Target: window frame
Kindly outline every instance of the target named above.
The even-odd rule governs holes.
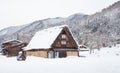
[[[67,37],[66,34],[62,34],[61,37],[63,39],[65,39]]]
[[[67,43],[67,41],[65,40],[61,40],[61,45],[66,45]]]

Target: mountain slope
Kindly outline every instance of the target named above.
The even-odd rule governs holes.
[[[2,44],[2,42],[13,39],[17,39],[25,42],[29,42],[32,37],[34,36],[35,32],[36,32],[43,29],[54,26],[61,25],[61,23],[64,23],[74,20],[75,17],[76,19],[76,14],[69,17],[65,18],[55,17],[57,18],[50,18],[42,20],[39,20],[26,25],[20,26],[9,27],[2,30],[0,32],[1,36],[0,34],[0,44]],[[77,18],[83,19],[81,18],[83,17],[87,17],[87,15],[79,14],[77,14]]]
[[[83,26],[86,31],[81,32],[84,34],[80,34],[82,35],[80,36],[79,37],[80,39],[85,41],[85,43],[83,44],[85,44],[92,48],[96,48],[97,46],[97,48],[102,47],[110,46],[114,44],[118,44],[117,43],[119,44],[120,34],[119,30],[120,32],[120,1],[117,2],[109,7],[105,9],[102,10],[102,12],[97,13],[88,17],[86,21],[82,21],[84,22],[84,26]],[[81,39],[80,37],[81,37],[83,36],[84,39]]]
[[[89,47],[90,48],[99,48],[113,45],[118,44],[120,43],[120,11],[120,1],[119,1],[115,3],[114,4],[109,6],[109,7],[104,9],[100,12],[94,13],[96,14],[91,15],[77,14],[72,15],[66,18],[59,18],[61,17],[54,18],[50,18],[33,22],[34,23],[27,24],[27,25],[23,27],[18,30],[12,31],[11,32],[8,36],[7,34],[9,33],[2,32],[9,29],[11,30],[18,27],[13,27],[15,28],[11,29],[11,27],[7,28],[7,29],[3,29],[0,33],[1,34],[5,34],[0,36],[0,43],[4,42],[5,40],[16,39],[21,40],[25,42],[29,42],[32,37],[34,36],[35,32],[36,32],[45,28],[49,28],[50,27],[59,25],[63,25],[65,24],[69,26],[76,40],[78,40],[79,44],[83,44]]]

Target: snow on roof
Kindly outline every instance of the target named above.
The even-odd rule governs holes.
[[[61,26],[57,26],[46,29],[42,30],[38,32],[36,32],[36,33],[32,39],[29,43],[25,48],[24,50],[37,49],[47,49],[51,48],[52,43],[53,43],[62,30],[63,28],[63,27],[67,26],[68,27],[67,25],[63,25]]]
[[[22,41],[15,39],[10,39],[12,40],[7,40],[2,43],[14,42],[15,41],[19,43],[22,43]]]

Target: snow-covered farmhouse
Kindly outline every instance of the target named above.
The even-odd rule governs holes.
[[[8,41],[4,41],[6,42],[2,43],[2,49],[3,47],[2,52],[2,54],[8,56],[8,57],[13,56],[18,56],[19,51],[22,51],[22,48],[26,46],[27,44],[22,42],[18,40],[10,40]]]
[[[79,56],[78,46],[76,42],[73,37],[73,36],[70,31],[67,25],[61,25],[63,26],[50,27],[52,28],[45,29],[41,31],[37,32],[28,45],[24,48],[24,52],[26,56],[35,56],[47,58],[60,58],[70,56]]]

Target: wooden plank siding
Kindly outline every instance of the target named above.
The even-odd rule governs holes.
[[[34,56],[47,58],[48,56],[48,50],[40,49],[38,49],[34,50],[36,49],[32,50],[25,51],[25,55],[28,56]]]
[[[67,56],[79,56],[79,55],[78,51],[67,51]]]
[[[26,54],[26,56],[34,56],[39,57],[48,58],[48,54],[50,50],[49,51],[47,50],[36,50],[34,51],[30,50],[25,52]],[[54,56],[55,58],[55,53],[58,52],[59,52],[59,58],[61,58],[69,56],[79,56],[79,55],[78,51],[70,51],[60,50],[58,51],[54,51]]]

